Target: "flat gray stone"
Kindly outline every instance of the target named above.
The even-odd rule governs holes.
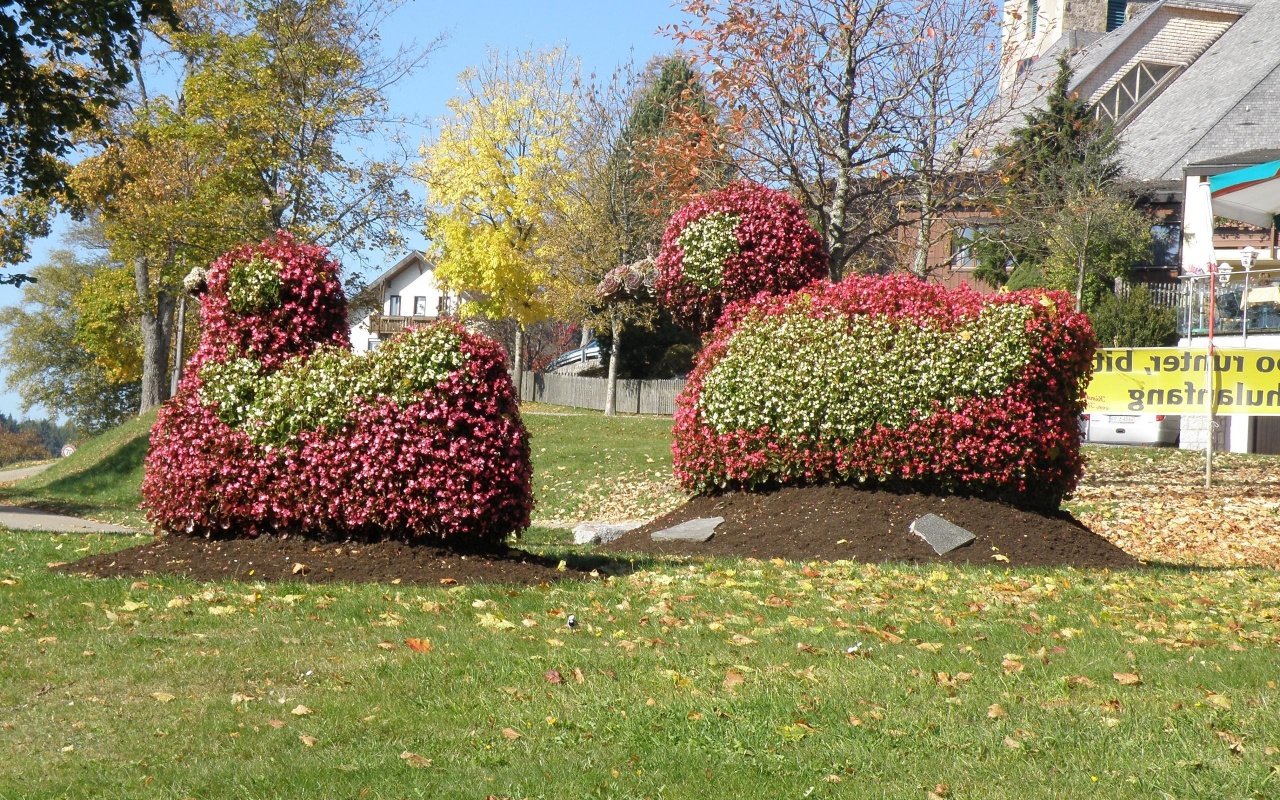
[[[932,546],[936,553],[940,555],[947,553],[973,541],[976,537],[973,533],[934,514],[927,514],[911,522],[910,531]]]
[[[716,527],[725,521],[723,517],[713,517],[711,518],[697,518],[651,534],[651,538],[655,541],[677,541],[706,542],[711,538]]]
[[[574,543],[579,545],[608,543],[641,526],[642,522],[635,521],[617,523],[585,522],[578,525],[573,529]]]

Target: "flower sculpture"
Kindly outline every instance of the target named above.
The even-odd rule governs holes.
[[[528,435],[522,423],[501,346],[448,320],[411,330],[371,354],[353,354],[349,348],[345,303],[336,266],[323,248],[301,244],[282,232],[274,241],[229,252],[210,266],[202,280],[202,337],[175,398],[162,408],[152,434],[142,491],[149,518],[162,530],[212,536],[251,536],[274,531],[320,538],[419,538],[465,545],[493,544],[527,526],[532,505]]]
[[[673,451],[676,477],[690,491],[813,483],[885,483],[956,489],[1008,498],[1027,505],[1055,508],[1076,486],[1082,469],[1077,420],[1091,368],[1094,340],[1086,316],[1073,312],[1070,297],[1056,292],[1024,291],[984,297],[968,289],[948,290],[906,275],[886,278],[850,278],[839,284],[818,284],[794,294],[743,302],[726,314],[710,338],[677,404]]]
[[[712,328],[728,304],[761,294],[778,295],[802,288],[828,275],[828,259],[821,235],[810,224],[800,206],[790,195],[750,182],[740,182],[700,197],[685,206],[668,222],[656,262],[657,269],[656,294],[678,322],[700,333]]]

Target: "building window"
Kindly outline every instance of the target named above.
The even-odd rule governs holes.
[[[1151,265],[1159,267],[1177,267],[1180,263],[1181,224],[1177,222],[1164,222],[1151,225],[1152,244],[1151,249]]]
[[[401,316],[401,297],[398,295],[391,295],[389,299],[388,308],[388,316]]]
[[[1030,36],[1036,35],[1039,0],[1028,0],[1028,23]]]
[[[427,298],[424,296],[414,296],[414,304],[413,315],[419,317],[425,317],[427,314]]]
[[[1094,110],[1095,118],[1111,122],[1118,122],[1133,108],[1150,97],[1161,87],[1161,82],[1176,68],[1172,66],[1147,62],[1139,62],[1114,86],[1099,99]]]
[[[437,308],[437,316],[444,317],[450,315],[449,301],[447,295],[442,294],[438,297]]]
[[[951,265],[953,269],[971,269],[979,266],[974,251],[975,242],[979,229],[975,226],[961,226],[953,229],[951,244]]]
[[[1128,0],[1108,0],[1107,5],[1106,30],[1109,32],[1123,25],[1126,19]]]

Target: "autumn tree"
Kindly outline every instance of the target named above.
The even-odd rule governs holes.
[[[50,255],[48,262],[31,270],[37,282],[23,287],[21,303],[0,310],[0,353],[6,365],[6,385],[21,397],[23,412],[39,406],[52,413],[66,416],[84,432],[94,433],[116,425],[137,411],[139,400],[139,382],[113,382],[93,356],[75,340],[80,308],[77,300],[86,285],[99,270],[111,268],[109,264],[87,260],[73,251],[57,250]]]
[[[0,194],[15,196],[0,208],[0,261],[11,265],[29,259],[28,239],[48,234],[48,203],[53,196],[64,190],[68,156],[80,129],[98,124],[101,108],[118,103],[119,91],[132,80],[130,61],[138,57],[145,27],[149,20],[175,21],[171,0],[128,0],[124,2],[53,2],[49,0],[18,0],[4,4],[0,29],[0,113],[6,123],[0,127]],[[0,284],[20,283],[24,276],[0,276]]]
[[[410,160],[406,148],[395,149],[397,121],[389,116],[385,90],[420,67],[438,41],[383,55],[377,29],[400,4],[394,0],[350,4],[341,0],[247,0],[231,4],[208,1],[183,7],[183,27],[175,31],[156,29],[158,58],[179,71],[177,96],[150,95],[139,63],[136,90],[95,128],[84,131],[85,158],[69,173],[64,208],[99,220],[115,261],[133,269],[132,286],[116,279],[109,286],[120,294],[103,299],[97,311],[136,307],[141,339],[142,411],[164,400],[169,392],[168,370],[180,282],[186,272],[240,243],[257,240],[282,228],[346,254],[357,254],[370,247],[399,247],[402,228],[416,225],[422,214],[403,184]],[[118,313],[87,315],[82,335],[110,344],[110,321],[128,321]],[[372,139],[388,156],[366,157],[357,146]]]
[[[436,140],[425,148],[419,173],[428,191],[429,216],[426,231],[437,261],[436,275],[444,286],[466,297],[462,313],[516,321],[513,357],[518,382],[523,370],[523,327],[546,319],[552,311],[547,292],[551,269],[541,250],[550,220],[556,214],[558,188],[575,183],[565,156],[568,143],[581,118],[574,87],[577,65],[562,48],[548,51],[504,54],[493,51],[484,65],[466,70],[459,78],[463,94],[450,100]]]
[[[889,0],[682,0],[686,20],[669,30],[678,43],[690,49],[694,63],[707,69],[711,98],[726,110],[738,161],[747,176],[767,185],[784,186],[800,200],[824,236],[830,256],[830,277],[837,281],[858,262],[883,258],[889,251],[889,236],[904,222],[896,202],[902,199],[926,219],[924,236],[932,236],[932,224],[948,197],[940,179],[958,160],[968,122],[978,119],[979,103],[991,90],[990,43],[992,10],[982,0],[926,0],[918,4]]]
[[[976,167],[996,128],[1008,117],[1013,94],[1000,94],[999,8],[983,0],[931,0],[921,4],[911,20],[913,36],[900,54],[900,67],[910,88],[897,109],[897,154],[891,159],[899,182],[897,207],[903,211],[901,221],[913,234],[908,261],[915,274],[925,278],[931,269],[928,259],[929,250],[952,231],[943,220],[981,184]]]

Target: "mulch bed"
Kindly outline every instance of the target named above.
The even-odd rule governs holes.
[[[294,537],[211,540],[171,534],[139,547],[92,556],[58,567],[61,571],[103,577],[144,577],[159,574],[179,574],[197,581],[228,581],[368,582],[443,585],[478,583],[532,585],[587,577],[590,567],[570,565],[558,570],[559,561],[512,549],[465,553],[427,545],[413,545],[397,541],[324,544]]]
[[[844,559],[863,562],[939,562],[1012,566],[1064,566],[1123,569],[1141,566],[1140,562],[1076,521],[1068,512],[1047,515],[980,498],[906,493],[841,486],[787,487],[767,492],[726,494],[693,498],[681,507],[595,550],[600,553],[632,553],[715,556],[806,561]],[[974,533],[976,540],[941,557],[907,528],[914,519],[931,512]],[[718,516],[725,519],[708,542],[654,542],[649,534],[694,518]]]
[[[1139,567],[1143,564],[1076,521],[1069,513],[1043,514],[980,498],[907,493],[842,486],[814,486],[697,497],[654,521],[561,567],[560,561],[509,548],[470,553],[399,541],[322,543],[295,537],[213,540],[171,534],[139,547],[89,557],[57,568],[61,571],[103,577],[140,577],[176,573],[198,581],[395,582],[446,586],[469,583],[531,585],[587,578],[593,567],[605,574],[626,570],[623,554],[706,556],[808,561],[939,562],[1021,567],[1059,566],[1123,569]],[[941,557],[907,528],[913,520],[931,512],[976,534],[976,540]],[[709,542],[654,542],[649,534],[697,517],[725,517]]]

